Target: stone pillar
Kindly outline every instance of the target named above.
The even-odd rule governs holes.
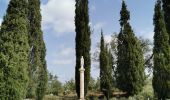
[[[81,60],[81,68],[79,69],[80,73],[80,99],[78,100],[85,100],[84,97],[84,70],[85,72],[84,65],[84,59],[82,55]]]

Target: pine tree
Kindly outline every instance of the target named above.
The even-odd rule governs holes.
[[[158,0],[155,6],[155,10],[154,19],[153,18],[155,28],[154,29],[155,34],[154,35],[154,46],[153,50],[154,56],[154,61],[153,78],[153,86],[155,95],[157,96],[159,100],[164,100],[169,97],[170,99],[170,62],[169,64],[170,58],[170,48],[168,43],[169,39],[168,33],[167,33],[165,24],[161,7],[161,2],[162,1]]]
[[[112,86],[112,81],[113,83],[112,79],[113,80],[112,76],[112,72],[110,56],[111,56],[109,53],[107,45],[105,46],[104,38],[103,36],[103,32],[101,32],[101,36],[100,51],[100,59],[99,57],[100,61],[100,89],[105,95],[107,99],[108,100],[109,100],[110,96],[112,91],[111,92]]]
[[[41,29],[41,21],[40,4],[40,0],[28,0],[29,2],[28,10],[29,9],[28,15],[29,25],[28,27],[29,31],[28,36],[29,34],[29,44],[31,48],[30,50],[29,59],[29,78],[30,78],[28,90],[27,95],[29,97],[34,97],[36,93],[36,99],[38,100],[42,100],[44,95],[45,95],[46,88],[47,82],[47,72],[45,56],[46,56],[46,51],[45,44],[43,38],[43,33]]]
[[[76,0],[76,3],[75,8],[76,6],[75,15],[76,13],[75,18],[75,22],[76,30],[75,28],[76,34],[76,39],[75,37],[76,47],[76,65],[75,69],[76,91],[79,98],[80,94],[80,91],[79,93],[80,88],[79,84],[80,84],[79,70],[80,66],[80,61],[82,55],[84,57],[85,65],[84,64],[85,69],[85,83],[84,81],[85,87],[85,95],[86,95],[88,87],[88,85],[90,78],[90,68],[91,64],[90,53],[91,43],[91,39],[90,37],[91,33],[89,25],[89,21],[88,8],[88,0]]]
[[[120,13],[121,17],[120,20],[121,30],[118,36],[118,57],[116,73],[117,83],[118,88],[127,93],[127,96],[138,94],[141,91],[144,84],[145,75],[144,74],[144,62],[143,53],[141,47],[141,46],[132,29],[129,23],[130,17],[130,13],[127,9],[127,7],[124,0],[122,3],[122,8]]]
[[[29,50],[28,37],[28,32],[27,27],[28,23],[27,16],[27,0],[11,0],[8,6],[6,15],[4,16],[4,20],[2,23],[2,24],[0,32],[0,96],[1,100],[22,100],[24,97],[25,99],[27,85],[28,79],[28,54]]]
[[[162,0],[163,4],[164,17],[167,33],[168,31],[169,37],[170,39],[170,0]],[[170,41],[169,39],[169,43],[170,45]]]

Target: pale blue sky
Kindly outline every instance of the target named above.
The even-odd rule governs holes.
[[[74,20],[74,4],[75,4],[74,0],[42,0],[41,6],[42,18],[42,29],[44,33],[44,39],[46,44],[47,52],[46,60],[47,60],[48,69],[51,73],[56,74],[59,78],[60,81],[64,82],[69,79],[74,78],[75,60],[75,43]],[[100,33],[101,27],[104,31],[105,39],[110,42],[110,37],[114,31],[118,33],[120,29],[119,22],[119,15],[121,7],[121,0],[89,0],[89,4],[90,22],[91,27],[94,31],[91,37],[92,39],[92,49],[91,54],[95,51],[96,47],[96,43],[100,41]],[[130,11],[131,15],[131,21],[130,21],[134,31],[137,36],[142,36],[151,40],[152,40],[153,36],[153,20],[152,22],[153,17],[154,5],[156,0],[126,0],[127,6]],[[5,13],[8,3],[9,0],[0,0],[0,22],[1,22]],[[98,66],[96,64],[92,62],[91,76],[95,77],[99,77],[98,73],[99,71],[96,66]]]

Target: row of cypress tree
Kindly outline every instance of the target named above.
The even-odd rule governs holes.
[[[144,70],[144,54],[142,49],[141,44],[137,37],[135,35],[129,22],[130,18],[130,13],[127,9],[127,7],[124,0],[123,0],[122,4],[122,8],[120,14],[121,15],[120,20],[120,24],[121,28],[118,36],[117,59],[117,65],[115,74],[116,80],[116,84],[118,88],[127,93],[127,97],[132,96],[139,93],[142,89],[146,78]],[[155,9],[154,20],[153,18],[155,28],[154,29],[155,34],[154,37],[153,59],[154,63],[153,74],[153,84],[154,92],[156,96],[159,100],[168,98],[170,95],[170,53],[169,46],[170,42],[168,43],[170,35],[170,0],[162,0],[163,4],[162,6],[161,0],[157,0],[155,5]],[[87,89],[90,73],[89,74],[90,64],[90,29],[88,25],[89,21],[88,8],[88,0],[76,0],[75,20],[76,32],[76,72],[75,76],[76,82],[76,90],[79,97],[79,73],[78,69],[80,68],[80,57],[83,56],[85,57],[85,93],[87,93]],[[104,40],[103,33],[101,34],[100,55],[100,85],[101,91],[105,93],[108,99],[111,92],[111,85],[113,81],[112,72],[110,72],[113,66],[113,58],[111,53],[107,46],[105,45]],[[163,5],[163,10],[162,8]]]
[[[7,10],[6,15],[4,16],[0,31],[0,99],[3,100],[21,100],[26,97],[31,98],[36,97],[36,100],[42,100],[42,99],[45,94],[46,87],[47,81],[47,72],[45,56],[46,56],[46,50],[43,38],[43,34],[41,30],[41,22],[40,5],[40,1],[38,0],[10,0]]]
[[[116,86],[121,90],[125,92],[127,97],[132,96],[138,94],[142,91],[144,84],[146,78],[144,70],[144,54],[139,40],[135,35],[131,27],[129,22],[130,18],[130,13],[127,9],[127,7],[124,0],[123,0],[122,4],[122,8],[120,14],[120,25],[121,27],[120,32],[118,36],[117,57],[117,65],[115,73],[116,81]],[[170,1],[166,0],[157,0],[155,7],[153,22],[155,28],[154,29],[154,38],[153,59],[154,64],[153,71],[153,86],[155,97],[159,100],[164,100],[168,98],[170,98],[170,51],[169,38],[170,34],[168,34],[168,30],[170,31],[169,27],[170,23],[170,11]],[[107,98],[108,99],[111,92],[110,87],[111,89],[113,83],[110,83],[113,78],[107,76],[112,75],[112,73],[108,74],[109,70],[111,70],[113,66],[113,63],[110,68],[108,67],[109,59],[112,59],[111,62],[113,62],[113,58],[114,57],[107,59],[111,55],[107,55],[107,51],[105,45],[103,36],[103,32],[101,36],[100,51],[100,83],[101,91],[108,94],[105,94]],[[163,5],[163,10],[162,8]]]

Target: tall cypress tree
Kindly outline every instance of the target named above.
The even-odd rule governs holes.
[[[111,81],[111,86],[114,87],[115,87],[115,78],[114,73],[115,75],[114,71],[115,73],[114,68],[114,58],[111,51],[111,48],[109,48],[108,52],[109,64],[109,68]]]
[[[45,93],[47,82],[47,72],[45,56],[46,56],[46,51],[45,44],[43,38],[43,33],[41,29],[41,21],[40,4],[40,0],[28,0],[29,2],[29,7],[28,5],[29,10],[28,14],[29,24],[29,28],[28,26],[29,31],[28,36],[29,34],[29,44],[31,48],[30,50],[29,61],[29,76],[30,80],[28,90],[27,96],[30,97],[34,97],[36,93],[36,99],[38,100],[42,100]]]
[[[116,73],[117,83],[118,88],[127,93],[127,96],[138,94],[141,91],[144,84],[145,75],[144,74],[144,61],[142,49],[141,50],[140,44],[133,31],[129,23],[130,18],[130,14],[126,6],[126,5],[124,0],[122,3],[122,8],[120,13],[121,17],[120,20],[121,30],[118,37],[118,57]]]
[[[84,64],[85,70],[85,83],[84,81],[85,87],[85,95],[86,95],[88,87],[88,85],[90,77],[90,72],[91,62],[90,55],[91,41],[91,37],[90,39],[91,33],[89,25],[89,21],[88,8],[88,0],[76,0],[76,3],[75,8],[76,6],[75,15],[75,22],[76,30],[75,28],[76,34],[76,39],[75,37],[76,47],[75,45],[76,49],[75,48],[76,52],[76,62],[75,73],[76,87],[76,91],[79,98],[80,94],[80,91],[79,93],[80,88],[79,84],[80,84],[79,70],[80,66],[80,60],[82,55],[84,57],[85,65]]]
[[[154,19],[153,18],[155,28],[154,29],[155,34],[154,35],[154,47],[153,51],[154,55],[154,61],[153,78],[153,86],[155,95],[157,96],[159,100],[164,100],[169,97],[170,99],[170,62],[170,48],[168,43],[169,39],[168,33],[167,33],[165,24],[161,7],[161,2],[162,1],[158,0],[155,6],[155,10]]]
[[[163,4],[164,17],[167,33],[168,31],[169,37],[170,39],[170,0],[162,0]],[[169,39],[169,43],[170,45],[170,41]]]
[[[105,46],[103,34],[101,31],[101,35],[100,46],[100,57],[99,55],[100,59],[99,58],[100,62],[100,81],[104,80],[103,79],[103,77],[101,77],[105,74],[103,72],[104,66],[105,66],[107,65],[103,63],[105,63],[104,55],[105,57]],[[103,86],[101,82],[100,83],[100,90],[102,91]]]
[[[27,0],[11,0],[8,6],[6,15],[4,16],[4,20],[2,23],[1,29],[0,32],[0,96],[1,100],[21,100],[25,97],[28,79],[28,54],[29,50],[28,37],[27,22],[28,24],[27,15]]]
[[[100,51],[100,59],[99,57],[100,61],[100,89],[105,95],[107,99],[108,100],[109,100],[110,96],[112,91],[111,92],[112,86],[112,81],[113,83],[112,79],[113,81],[112,74],[112,69],[111,64],[110,60],[111,62],[110,56],[111,56],[108,50],[107,44],[105,47],[104,37],[103,36],[103,32],[101,32],[101,36]]]

